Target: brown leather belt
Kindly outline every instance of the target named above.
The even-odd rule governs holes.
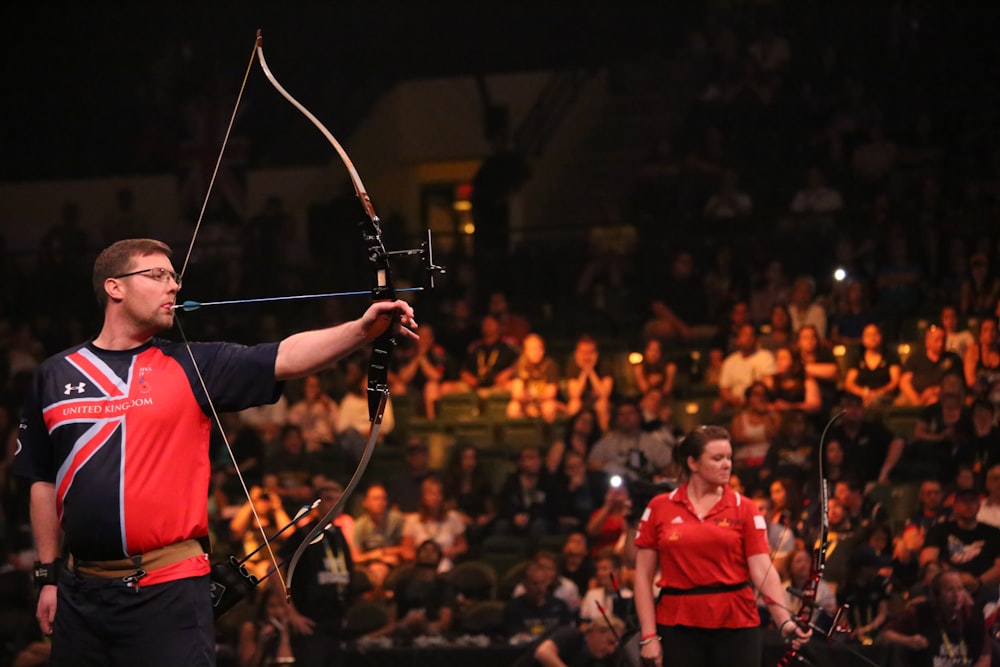
[[[70,570],[83,576],[109,579],[133,577],[137,579],[146,574],[146,572],[168,566],[205,553],[201,543],[193,538],[128,558],[104,561],[82,561],[70,554],[67,565]]]

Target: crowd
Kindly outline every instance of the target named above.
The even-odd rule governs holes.
[[[826,612],[849,603],[850,638],[862,644],[884,641],[950,658],[979,653],[1000,585],[1000,339],[1000,244],[994,224],[998,210],[996,112],[977,68],[942,68],[937,55],[970,26],[947,21],[930,7],[898,3],[864,39],[850,40],[834,26],[823,40],[815,21],[794,9],[711,15],[691,35],[679,58],[698,92],[682,132],[659,138],[635,175],[628,223],[635,237],[608,273],[601,257],[555,254],[556,315],[571,312],[569,327],[547,312],[512,270],[511,286],[476,285],[473,259],[454,256],[456,280],[418,304],[421,340],[397,349],[390,378],[392,394],[379,445],[406,460],[399,476],[370,477],[335,527],[343,542],[320,606],[283,603],[251,516],[251,503],[271,535],[289,523],[308,524],[314,501],[332,502],[353,469],[368,430],[363,357],[289,387],[277,404],[224,417],[235,460],[217,450],[210,506],[216,556],[254,554],[244,565],[265,582],[258,599],[220,624],[220,653],[243,665],[328,649],[300,643],[315,633],[314,609],[331,611],[319,630],[363,642],[406,642],[481,633],[527,642],[572,619],[603,628],[596,601],[614,618],[631,619],[631,565],[627,536],[646,481],[677,482],[680,468],[672,453],[693,422],[725,425],[733,435],[733,487],[758,503],[792,611],[797,609],[824,510],[831,522],[827,569],[818,600]],[[11,256],[0,300],[3,401],[3,610],[8,650],[36,650],[29,573],[33,559],[25,493],[9,475],[23,390],[40,360],[83,336],[93,318],[76,288],[87,283],[87,244],[70,207],[45,239],[37,268]],[[501,402],[499,420],[535,420],[547,439],[516,447],[504,442],[454,442],[433,465],[431,442],[409,432],[416,416],[448,436],[453,422],[439,414],[443,401],[465,396],[481,410]],[[203,272],[236,293],[252,278],[229,269],[268,254],[266,239],[233,254],[209,255]],[[250,342],[295,324],[224,313],[218,333]],[[22,305],[19,285],[53,286],[58,278],[66,302]],[[310,278],[285,257],[259,265],[291,286]],[[831,490],[828,508],[817,508],[820,457]],[[296,546],[291,529],[277,537],[278,549]],[[241,496],[236,466],[251,485],[250,499]],[[289,318],[307,319],[320,311],[303,309]],[[642,353],[622,364],[631,347]]]

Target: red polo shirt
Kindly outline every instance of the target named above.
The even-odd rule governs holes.
[[[728,489],[703,519],[699,519],[688,497],[686,483],[672,492],[655,497],[643,513],[635,539],[636,547],[656,550],[659,554],[660,578],[658,585],[663,588],[684,589],[707,586],[734,585],[749,581],[748,556],[769,553],[765,523],[753,502]],[[662,596],[657,605],[656,620],[659,625],[679,625],[708,628],[734,628],[755,627],[760,624],[754,590],[751,586],[734,591]]]

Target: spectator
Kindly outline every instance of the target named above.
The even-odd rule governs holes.
[[[894,400],[901,376],[900,363],[895,351],[884,346],[881,330],[877,324],[869,323],[864,327],[861,347],[848,358],[845,385],[846,391],[857,396],[862,400],[864,407],[876,407],[890,404]]]
[[[774,374],[774,356],[769,352],[758,348],[755,331],[753,325],[747,324],[741,327],[737,340],[738,350],[724,358],[719,382],[721,399],[725,405],[737,408],[743,407],[745,401],[746,389],[756,381],[762,381],[770,387],[771,378]]]
[[[562,557],[559,572],[560,577],[570,580],[577,586],[578,596],[582,597],[589,588],[591,580],[596,576],[596,567],[591,557],[585,532],[577,531],[568,535],[562,549]]]
[[[619,552],[623,550],[623,540],[626,528],[626,519],[631,509],[631,503],[627,486],[623,480],[612,477],[604,496],[604,503],[593,511],[587,524],[587,534],[591,541],[592,555],[596,556],[607,548]]]
[[[400,549],[401,558],[406,561],[414,561],[418,556],[418,545],[422,546],[428,541],[436,543],[439,548],[435,563],[440,572],[448,572],[452,567],[455,559],[465,554],[468,548],[465,536],[465,524],[455,510],[447,510],[444,500],[441,481],[434,477],[426,477],[421,486],[421,502],[416,512],[407,516],[404,524]],[[426,559],[417,565],[427,565]]]
[[[625,626],[618,618],[610,617],[607,621],[603,620],[593,623],[584,630],[580,630],[575,627],[559,627],[549,634],[533,649],[525,653],[514,663],[513,667],[549,667],[553,665],[588,665],[594,667],[617,664],[613,658],[618,645],[619,638],[624,632]]]
[[[875,317],[868,300],[867,288],[861,280],[854,279],[849,282],[844,291],[845,297],[830,315],[830,334],[829,339],[831,343],[852,346],[861,345],[864,329]]]
[[[791,410],[795,410],[810,415],[814,415],[820,411],[822,404],[819,386],[815,379],[807,374],[804,366],[799,358],[789,349],[781,348],[775,354],[775,372],[772,378],[772,408],[783,413]]]
[[[983,655],[984,661],[979,658],[990,645],[986,635],[986,624],[983,618],[981,608],[975,606],[964,585],[959,573],[951,571],[942,571],[934,577],[931,584],[931,595],[918,603],[909,606],[891,619],[881,633],[881,640],[907,648],[911,665],[975,665],[984,667],[991,664],[987,655]]]
[[[786,592],[786,604],[791,614],[798,615],[803,603],[803,592],[812,572],[813,558],[810,549],[795,549],[791,555],[788,580],[782,583],[782,587]],[[815,597],[816,611],[811,622],[815,622],[816,617],[820,611],[830,615],[835,614],[837,609],[837,600],[833,590],[826,580],[821,578],[818,582]]]
[[[733,418],[731,426],[734,448],[734,468],[749,481],[757,479],[757,472],[763,464],[771,443],[779,431],[782,416],[771,407],[769,390],[763,382],[759,381],[750,385],[745,392],[745,405]]]
[[[824,172],[818,167],[813,166],[807,171],[805,187],[797,191],[790,205],[791,212],[798,214],[827,214],[839,212],[844,208],[844,201],[839,191],[827,185]]]
[[[494,317],[487,315],[481,320],[481,338],[473,343],[468,350],[460,370],[460,382],[446,382],[442,387],[442,393],[475,391],[482,397],[501,391],[508,391],[518,353],[512,345],[501,337],[500,323]]]
[[[291,630],[289,622],[289,605],[279,588],[270,586],[264,588],[257,606],[256,619],[243,621],[239,631],[238,648],[240,665],[252,667],[274,664],[295,663],[296,659],[291,642]]]
[[[811,432],[805,414],[799,410],[791,409],[783,413],[781,425],[769,448],[759,473],[760,480],[783,478],[791,480],[800,488],[804,486],[815,464],[815,454],[814,445],[816,441],[815,434]]]
[[[564,602],[573,616],[575,617],[579,610],[581,601],[577,586],[572,580],[559,574],[559,565],[557,557],[549,551],[540,550],[531,558],[530,563],[538,568],[544,575],[547,589],[551,591],[556,598]],[[526,589],[524,583],[519,583],[512,592],[512,597],[517,597],[525,593]]]
[[[753,212],[753,202],[749,194],[740,188],[739,174],[735,169],[727,168],[722,173],[719,188],[706,200],[702,213],[707,220],[729,220],[749,217]]]
[[[796,340],[792,350],[802,364],[807,378],[812,378],[817,383],[823,407],[828,411],[835,401],[840,371],[835,357],[828,343],[820,338],[819,334],[815,327],[807,324],[799,328]]]
[[[345,361],[345,379],[347,391],[341,399],[336,427],[338,444],[341,450],[348,458],[347,465],[351,467],[360,459],[371,429],[371,422],[369,414],[369,399],[367,389],[367,374],[359,359],[355,358]],[[377,440],[382,443],[387,436],[393,432],[395,425],[393,405],[390,397],[386,404]]]
[[[693,253],[683,250],[675,254],[670,266],[670,273],[659,287],[659,294],[650,303],[651,317],[644,326],[644,338],[658,338],[664,341],[687,338],[692,335],[694,325],[704,324],[707,320],[706,297],[703,283],[696,273]]]
[[[447,578],[439,574],[447,569],[443,564],[445,559],[440,543],[432,539],[426,539],[414,550],[415,566],[399,579],[392,588],[394,593],[389,600],[388,623],[382,628],[371,633],[368,637],[391,636],[406,643],[419,636],[441,636],[450,630],[456,607],[455,593]]]
[[[839,605],[848,605],[849,613],[848,623],[852,629],[851,636],[865,645],[873,642],[888,618],[889,604],[889,596],[888,581],[878,574],[879,561],[874,551],[866,544],[858,544],[850,555],[846,578],[837,589],[837,601]]]
[[[595,444],[588,457],[588,467],[595,470],[600,470],[609,475],[618,475],[631,479],[645,478],[650,479],[658,475],[667,474],[672,459],[670,449],[651,435],[641,431],[641,413],[635,402],[623,401],[616,408],[614,428],[605,435]]]
[[[867,417],[861,397],[851,393],[845,393],[840,401],[843,415],[830,429],[827,444],[827,450],[834,443],[843,450],[844,468],[850,475],[854,475],[865,484],[873,483],[889,484],[889,476],[904,453],[905,442],[886,428],[880,420]]]
[[[429,456],[427,444],[421,439],[414,438],[409,441],[405,449],[405,455],[406,471],[388,482],[387,489],[390,500],[397,509],[405,514],[417,511],[421,501],[422,487],[424,480],[430,476],[431,472],[428,466]]]
[[[366,566],[373,561],[381,561],[392,567],[399,565],[403,529],[405,518],[402,513],[388,506],[388,496],[383,485],[377,482],[369,485],[362,502],[363,513],[354,523],[353,543],[357,551],[357,564]]]
[[[546,355],[545,344],[541,336],[533,333],[527,335],[523,340],[522,352],[515,365],[510,385],[511,398],[507,408],[507,416],[513,418],[541,418],[547,423],[554,422],[562,407],[558,399],[559,370],[555,361]]]
[[[728,355],[737,349],[737,341],[740,329],[749,322],[749,314],[747,305],[745,301],[735,301],[729,309],[728,321],[723,324],[712,338],[709,344],[710,350],[719,350],[724,355]]]
[[[453,446],[443,478],[443,487],[446,504],[449,508],[455,510],[466,525],[465,533],[468,543],[478,544],[491,528],[497,514],[494,493],[491,482],[478,457],[478,450],[473,444]]]
[[[299,427],[305,442],[306,451],[312,453],[319,452],[332,446],[335,440],[335,434],[339,411],[337,403],[324,390],[320,377],[312,373],[303,380],[303,398],[290,406],[288,414],[288,422]]]
[[[551,531],[553,522],[554,500],[552,481],[541,465],[541,457],[537,448],[528,446],[520,451],[517,462],[517,469],[508,475],[498,494],[498,516],[495,530],[498,535],[522,535],[537,539]]]
[[[964,406],[963,394],[960,389],[962,381],[954,376],[948,376],[943,384],[956,386],[942,391],[939,400],[923,409],[919,416],[914,430],[913,441],[907,452],[908,464],[924,475],[937,475],[940,480],[951,480],[958,464],[971,461],[974,455],[971,449],[973,427],[970,415]]]
[[[769,329],[764,335],[760,336],[759,342],[762,349],[767,350],[773,353],[781,347],[789,348],[794,345],[795,339],[790,315],[787,305],[778,303],[772,306],[768,327]]]
[[[958,571],[965,586],[977,599],[985,602],[989,595],[995,596],[996,585],[1000,580],[1000,528],[981,523],[977,520],[980,504],[979,492],[975,490],[964,490],[956,495],[953,507],[953,519],[937,525],[927,531],[924,547],[920,554],[920,564],[938,560],[944,568]]]
[[[566,409],[569,414],[575,414],[585,407],[593,409],[598,419],[598,423],[602,430],[608,430],[610,418],[610,401],[614,386],[614,377],[610,370],[601,362],[597,343],[592,337],[584,335],[577,340],[572,358],[567,366],[566,375],[566,391],[568,399]]]
[[[760,323],[768,320],[775,305],[780,304],[784,305],[788,303],[790,298],[790,289],[781,260],[773,259],[768,262],[761,278],[761,284],[752,291],[749,304],[750,320],[755,323]]]
[[[451,366],[451,359],[444,347],[436,343],[433,327],[423,323],[419,340],[407,345],[394,356],[393,360],[396,370],[389,373],[391,391],[395,395],[418,394],[424,415],[429,419],[434,419],[436,414],[436,404],[440,397],[442,384]]]
[[[300,427],[289,423],[281,428],[280,437],[281,450],[264,460],[263,472],[276,478],[276,484],[273,489],[289,507],[311,501],[313,493],[310,483],[310,477],[323,468],[317,454],[306,453],[304,440]]]
[[[987,492],[986,498],[982,501],[976,518],[978,522],[995,527],[1000,528],[1000,465],[993,465],[987,470],[985,484]]]
[[[992,317],[985,317],[979,322],[978,341],[967,348],[963,363],[965,381],[975,398],[982,398],[992,403],[994,407],[1000,405],[1000,346],[997,334],[997,320]]]
[[[580,605],[580,621],[586,623],[603,623],[603,615],[598,606],[602,606],[606,614],[618,618],[631,618],[633,614],[633,591],[623,583],[623,564],[620,556],[608,550],[604,550],[595,557],[596,573],[594,584],[587,590]]]
[[[1000,462],[1000,426],[997,425],[995,417],[995,408],[991,402],[981,399],[975,399],[971,407],[973,431],[970,446],[974,459],[980,470],[987,469]]]
[[[969,258],[969,273],[962,285],[961,292],[961,312],[964,317],[987,317],[993,314],[1000,297],[1000,278],[991,269],[987,256],[982,253],[976,253]]]
[[[677,368],[676,364],[666,359],[663,355],[661,342],[654,337],[646,341],[641,362],[633,366],[633,373],[636,386],[641,394],[645,394],[653,389],[658,389],[667,397],[672,396]]]
[[[964,386],[963,363],[954,353],[948,352],[944,349],[945,332],[942,328],[932,325],[926,330],[923,348],[912,355],[904,366],[900,380],[900,391],[899,404],[915,406],[928,406],[937,402],[940,396],[943,378],[947,375],[958,375]]]
[[[825,307],[814,300],[815,292],[815,282],[809,276],[799,276],[792,284],[791,296],[788,305],[793,331],[797,332],[806,325],[812,325],[819,339],[824,339],[826,335],[827,317]]]
[[[593,446],[601,437],[603,433],[600,427],[595,411],[591,408],[581,408],[578,412],[574,413],[566,423],[562,437],[553,443],[546,456],[546,468],[550,474],[555,475],[562,471],[566,454],[573,451],[587,459]]]
[[[576,452],[568,452],[565,457],[563,470],[554,482],[553,511],[556,528],[559,532],[569,532],[585,530],[592,513],[602,504],[602,494],[607,485],[607,477],[601,472],[587,469],[585,459]]]
[[[487,310],[488,314],[496,319],[500,326],[501,337],[510,342],[517,347],[523,347],[524,340],[532,330],[528,319],[524,316],[511,310],[507,295],[503,291],[495,290],[489,296]]]
[[[959,320],[956,306],[946,304],[941,310],[941,326],[945,333],[945,348],[948,352],[952,352],[964,360],[967,349],[975,345],[975,336],[967,329],[959,330]]]
[[[524,592],[512,598],[506,605],[504,612],[504,624],[505,632],[512,642],[523,643],[537,638],[554,629],[568,625],[572,620],[572,615],[567,604],[556,596],[550,589],[551,579],[544,569],[533,561],[526,569],[523,581]]]
[[[274,497],[259,486],[255,486],[250,491],[249,500],[244,503],[230,522],[231,538],[236,542],[242,543],[244,554],[253,554],[243,563],[248,571],[259,579],[263,579],[271,565],[271,561],[266,550],[260,549],[263,545],[264,535],[273,535],[292,521],[282,507],[280,498]],[[284,534],[269,539],[276,541],[280,544],[286,538]]]
[[[923,297],[922,290],[922,283],[924,279],[924,271],[920,264],[911,258],[908,239],[899,234],[893,234],[888,240],[888,258],[881,265],[875,278],[876,301],[881,310],[888,315],[903,317],[912,312],[918,307]]]

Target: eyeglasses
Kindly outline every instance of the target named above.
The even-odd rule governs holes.
[[[112,278],[117,279],[137,275],[143,275],[159,282],[166,283],[171,279],[177,284],[178,288],[180,288],[182,281],[181,275],[174,271],[160,267],[153,267],[113,276]]]

